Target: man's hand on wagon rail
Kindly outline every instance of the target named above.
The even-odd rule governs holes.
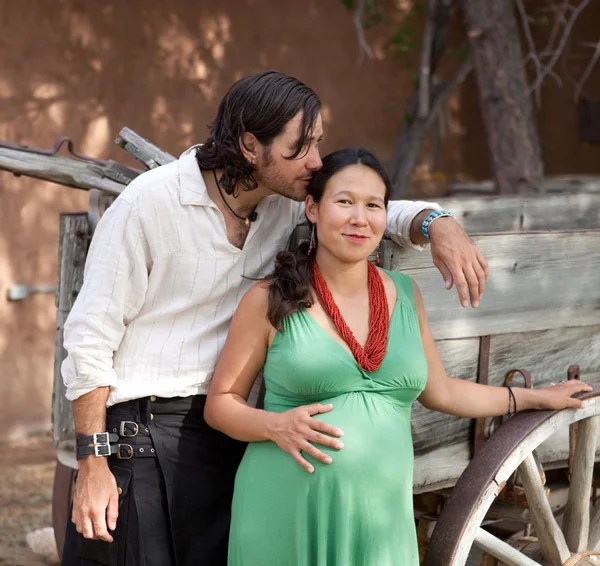
[[[485,281],[488,275],[488,263],[471,239],[457,221],[450,217],[442,217],[433,222],[429,228],[432,255],[434,264],[439,270],[444,280],[446,289],[451,289],[453,285],[456,287],[462,307],[468,307],[469,301],[473,307],[477,308],[484,291]]]
[[[108,530],[115,530],[118,516],[118,506],[119,498],[116,481],[108,466],[105,458],[97,458],[93,455],[79,461],[79,470],[74,493],[72,519],[76,526],[76,530],[88,539],[98,539],[113,543],[113,538]]]

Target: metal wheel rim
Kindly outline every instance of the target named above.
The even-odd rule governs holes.
[[[600,388],[596,387],[592,392],[580,396],[584,401],[584,408],[559,411],[532,411],[520,414],[512,418],[487,441],[481,451],[462,474],[445,506],[430,540],[423,564],[425,566],[464,566],[474,542],[477,530],[482,523],[487,512],[510,476],[532,451],[553,435],[556,428],[571,425],[600,415]],[[483,467],[488,475],[480,472]]]

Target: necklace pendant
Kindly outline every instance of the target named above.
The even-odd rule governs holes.
[[[248,227],[250,226],[250,222],[249,218],[245,218],[244,221],[245,226]]]

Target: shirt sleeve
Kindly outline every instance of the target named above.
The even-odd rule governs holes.
[[[412,223],[415,217],[424,210],[430,209],[435,210],[441,210],[441,207],[436,203],[432,203],[420,201],[413,201],[402,200],[398,201],[389,201],[387,213],[388,211],[387,227],[385,235],[401,246],[421,251],[426,247],[415,244],[411,241],[410,232]]]
[[[306,217],[306,212],[305,205],[304,201],[301,202],[295,201],[292,202],[293,211],[293,215],[295,219],[295,225],[298,226],[307,225],[308,221]]]
[[[66,397],[71,401],[99,387],[115,385],[117,378],[113,364],[113,355],[123,339],[127,322],[133,318],[142,307],[147,290],[151,261],[148,245],[139,219],[135,202],[132,204],[119,197],[103,215],[95,231],[87,257],[82,288],[64,326],[64,347],[68,354],[62,365],[62,375],[66,390]]]

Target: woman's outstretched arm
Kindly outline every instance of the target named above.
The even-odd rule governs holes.
[[[430,409],[458,416],[473,418],[500,416],[506,414],[509,408],[509,390],[504,387],[497,387],[474,383],[458,378],[451,378],[447,376],[429,328],[425,309],[419,287],[414,283],[414,295],[424,348],[428,364],[428,380],[424,390],[418,399],[421,404]],[[591,390],[590,386],[582,382],[573,380],[537,390],[513,388],[517,410],[536,409],[560,409],[570,407],[582,407],[582,402],[571,397],[578,392]]]
[[[251,442],[271,440],[288,453],[309,472],[315,471],[313,467],[302,455],[303,451],[326,463],[331,463],[331,457],[315,447],[313,443],[339,449],[343,446],[336,437],[344,434],[335,427],[312,417],[313,415],[330,411],[334,406],[317,403],[298,407],[281,413],[271,412],[253,408],[247,402],[253,384],[265,361],[268,348],[275,331],[267,319],[268,295],[268,283],[261,282],[251,288],[243,298],[232,320],[225,345],[218,361],[208,394],[204,414],[207,423],[212,427],[238,440]]]

